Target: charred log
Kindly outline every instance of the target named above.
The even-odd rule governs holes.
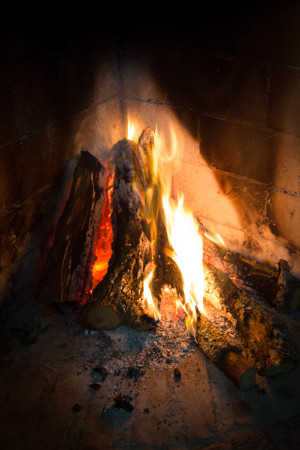
[[[236,386],[242,390],[248,389],[254,386],[256,373],[253,361],[249,361],[243,354],[244,352],[242,346],[234,339],[226,335],[220,331],[201,314],[197,327],[198,335],[197,340],[199,346],[210,361],[212,361],[227,377],[233,381]]]
[[[280,311],[285,311],[290,309],[292,296],[294,290],[297,283],[291,273],[289,265],[286,261],[282,260],[278,261],[278,270],[268,264],[255,261],[237,253],[228,251],[225,255],[223,259],[224,268],[234,282],[241,287],[258,295],[271,306]]]
[[[246,352],[249,359],[253,359],[256,363],[256,367],[261,375],[271,376],[291,370],[295,367],[296,361],[293,349],[284,333],[280,328],[269,311],[260,302],[256,300],[246,292],[239,289],[230,279],[227,274],[207,263],[204,263],[206,288],[205,289],[205,298],[217,307],[225,312],[231,318],[240,337],[242,345]]]
[[[143,297],[143,286],[145,275],[152,260],[152,251],[150,242],[146,234],[144,219],[142,212],[144,203],[143,195],[145,183],[144,173],[137,155],[137,145],[132,141],[124,139],[116,144],[112,149],[112,157],[111,162],[114,173],[114,189],[112,205],[113,211],[111,217],[114,237],[112,246],[113,252],[106,275],[96,288],[81,311],[81,322],[87,328],[96,330],[116,328],[119,324],[125,324],[140,331],[152,328],[155,323],[145,312]]]
[[[86,151],[82,151],[77,165],[74,172],[70,195],[58,224],[53,245],[50,250],[46,260],[38,291],[38,297],[44,301],[58,302],[69,301],[84,302],[92,285],[92,278],[90,268],[94,261],[94,252],[95,238],[97,233],[96,226],[99,220],[104,201],[103,186],[105,170],[95,157]]]
[[[155,269],[154,278],[151,286],[151,290],[154,296],[160,301],[163,289],[166,286],[176,290],[178,297],[184,300],[183,280],[182,275],[177,265],[171,257],[163,253],[159,253],[156,260],[156,265]]]

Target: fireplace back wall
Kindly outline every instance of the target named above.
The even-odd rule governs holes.
[[[139,27],[127,24],[121,28],[92,29],[87,33],[60,33],[56,37],[12,30],[1,39],[0,171],[1,257],[0,289],[2,299],[14,288],[15,293],[32,293],[37,281],[42,260],[48,248],[67,192],[76,157],[83,147],[104,161],[111,146],[125,135],[128,112],[143,126],[164,127],[170,118],[176,124],[184,151],[181,170],[174,173],[174,185],[184,192],[187,202],[203,225],[213,232],[219,232],[229,247],[246,255],[275,264],[281,258],[288,260],[295,274],[300,276],[300,219],[299,206],[300,184],[300,101],[300,35],[297,20],[300,13],[300,7],[292,2],[278,8],[267,2],[217,16],[210,14],[201,18],[197,26],[189,24]]]

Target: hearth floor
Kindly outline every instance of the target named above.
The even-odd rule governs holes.
[[[116,330],[88,334],[78,322],[78,309],[72,305],[60,305],[57,312],[49,310],[52,314],[43,313],[44,306],[33,302],[19,309],[10,325],[12,329],[40,323],[40,329],[36,343],[22,344],[15,338],[6,352],[1,348],[0,438],[1,448],[10,449],[50,450],[54,449],[91,450],[114,448],[139,449],[289,449],[300,448],[300,385],[299,381],[300,367],[288,373],[269,379],[258,376],[255,388],[247,391],[240,391],[204,356],[190,337],[181,321],[163,320],[155,331],[140,333],[125,327],[120,327]],[[284,320],[298,345],[299,351],[299,315],[285,315]],[[124,408],[135,408],[130,412],[123,408],[117,408],[113,397],[120,393],[125,396]],[[105,372],[93,371],[97,367],[105,368]],[[181,373],[174,377],[175,367]]]

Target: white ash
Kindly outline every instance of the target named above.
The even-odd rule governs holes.
[[[129,368],[138,368],[137,376],[143,374],[143,369],[150,368],[166,368],[173,364],[177,364],[181,359],[186,357],[196,350],[199,351],[198,346],[188,332],[184,322],[180,321],[173,322],[165,320],[157,324],[156,330],[145,332],[139,332],[125,326],[121,326],[115,330],[111,331],[103,331],[98,333],[98,337],[100,342],[100,347],[105,348],[105,352],[101,352],[101,363],[110,374],[119,374],[120,372],[126,376]]]

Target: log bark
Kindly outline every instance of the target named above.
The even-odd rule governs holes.
[[[74,301],[82,303],[86,300],[87,294],[92,286],[92,277],[91,270],[94,260],[95,243],[97,232],[97,226],[105,198],[103,191],[105,176],[105,170],[95,157],[86,151],[82,151],[74,172],[71,190],[69,197],[58,224],[53,245],[49,251],[39,285],[37,296],[44,301],[53,302]]]
[[[248,358],[255,361],[257,369],[261,375],[271,376],[288,371],[294,368],[296,364],[296,359],[293,347],[268,310],[257,300],[250,296],[247,292],[239,290],[235,284],[230,279],[227,274],[207,263],[204,264],[206,288],[205,289],[205,299],[211,302],[215,307],[225,311],[227,316],[233,321],[236,329],[241,339],[241,342],[247,354]]]
[[[264,301],[279,311],[286,311],[290,309],[292,296],[296,283],[296,281],[291,273],[289,265],[286,260],[279,260],[277,269],[265,263],[258,262],[243,256],[235,252],[228,251],[223,258],[224,269],[237,286],[256,294]]]
[[[238,342],[220,331],[213,325],[201,314],[197,327],[198,334],[197,341],[199,346],[210,361],[212,361],[239,389],[244,390],[251,388],[255,385],[255,378],[256,372],[254,362],[246,358],[243,354],[243,348]]]
[[[146,314],[143,297],[144,278],[152,261],[152,250],[143,215],[145,179],[143,169],[139,161],[137,145],[132,141],[125,139],[116,144],[112,149],[111,165],[114,172],[114,189],[112,205],[113,211],[111,217],[114,237],[112,246],[113,252],[106,275],[96,288],[81,311],[80,320],[84,327],[95,330],[112,329],[122,324],[126,325],[138,330],[145,330],[153,328],[156,322]]]

